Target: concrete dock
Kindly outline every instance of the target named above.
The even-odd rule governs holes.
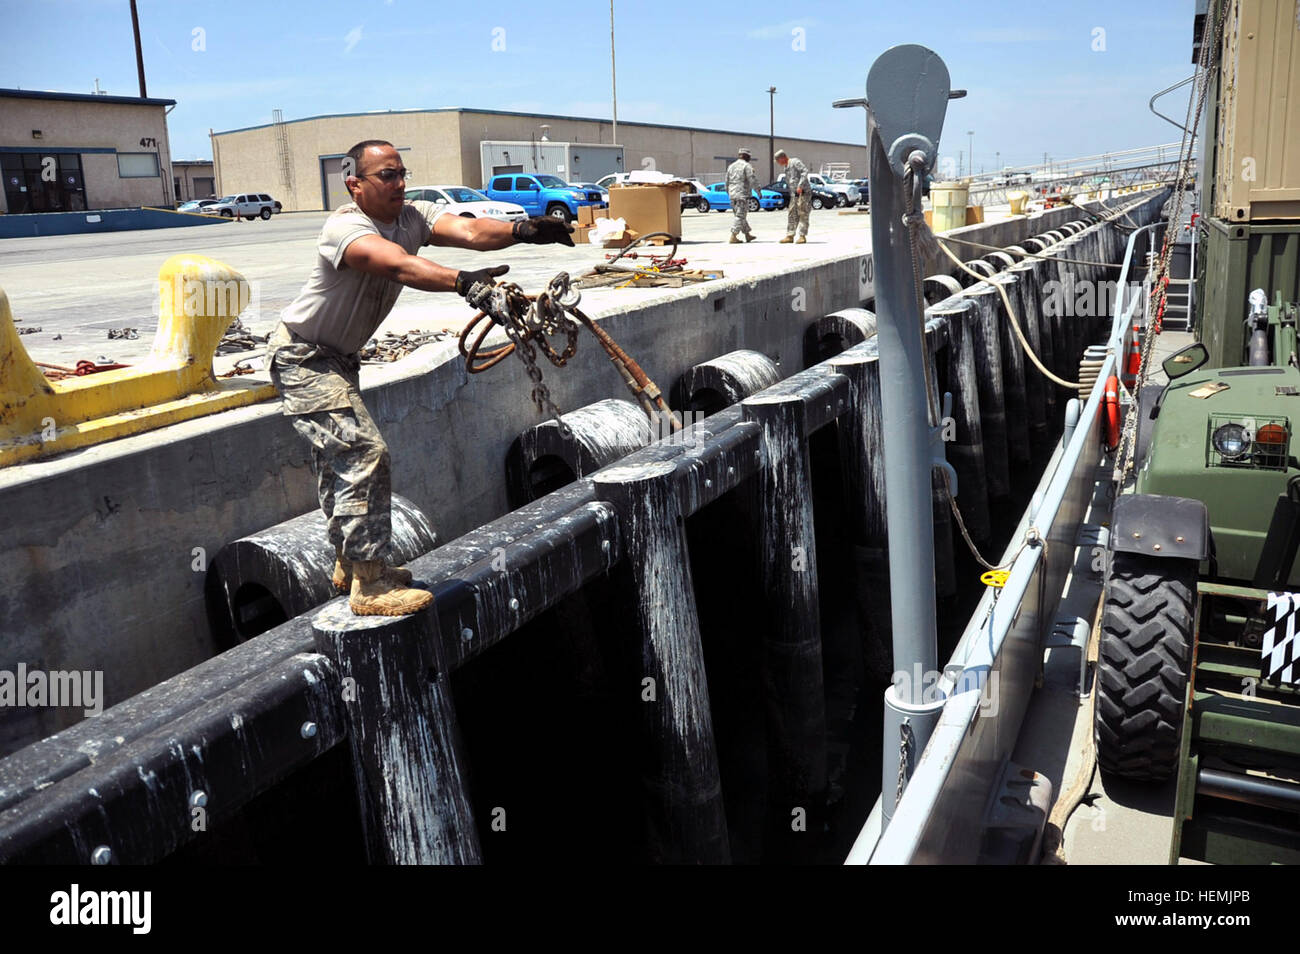
[[[265,336],[277,323],[280,311],[297,295],[315,262],[315,243],[328,212],[282,214],[269,220],[165,230],[4,240],[0,285],[9,296],[18,326],[42,328],[22,339],[33,360],[67,366],[103,356],[124,364],[147,357],[157,324],[157,277],[160,264],[173,254],[196,251],[237,268],[252,285],[253,300],[242,319],[246,329]],[[689,210],[682,213],[683,242],[676,255],[687,259],[687,268],[722,269],[727,278],[756,278],[778,273],[793,265],[823,262],[870,249],[870,216],[863,211],[814,210],[807,245],[778,244],[785,232],[786,212],[757,212],[749,217],[759,241],[744,245],[727,244],[732,214]],[[420,254],[449,267],[468,268],[497,263],[512,267],[506,278],[533,294],[562,269],[576,277],[615,252],[589,245],[575,248],[522,246],[491,253],[427,247]],[[405,289],[377,334],[460,329],[474,314],[457,296]],[[584,292],[582,309],[592,317],[682,294],[674,289],[592,289]],[[109,329],[135,328],[137,339],[108,339]],[[985,221],[1005,219],[1007,209],[989,209]],[[238,357],[218,359],[218,371],[225,371]],[[663,255],[671,248],[650,250]]]

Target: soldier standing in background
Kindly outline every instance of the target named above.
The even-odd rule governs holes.
[[[789,207],[786,236],[779,241],[782,243],[805,243],[808,229],[811,204],[811,186],[806,165],[800,159],[788,157],[784,150],[778,150],[774,155],[776,162],[783,167],[786,184],[789,190]]]
[[[752,192],[757,186],[757,176],[750,163],[751,154],[747,148],[741,147],[738,151],[738,158],[728,168],[726,174],[726,186],[733,213],[733,221],[729,243],[739,243],[739,233],[744,233],[746,242],[753,241],[756,237],[751,230],[747,221],[748,205]]]

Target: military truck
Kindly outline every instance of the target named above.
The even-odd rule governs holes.
[[[1300,860],[1300,664],[1293,668],[1285,627],[1294,623],[1292,592],[1300,589],[1294,565],[1300,534],[1300,465],[1292,436],[1300,415],[1300,355],[1297,348],[1300,289],[1300,144],[1286,138],[1288,101],[1300,63],[1300,35],[1294,28],[1294,4],[1276,0],[1209,0],[1197,46],[1209,43],[1207,105],[1201,128],[1200,209],[1188,224],[1196,261],[1191,343],[1162,361],[1167,384],[1146,380],[1128,412],[1135,416],[1130,467],[1119,480],[1110,531],[1100,633],[1094,735],[1099,765],[1105,773],[1156,782],[1178,776],[1175,843],[1196,841],[1206,858],[1217,845],[1221,860]],[[1288,22],[1291,29],[1273,32],[1268,24]],[[1185,226],[1171,222],[1171,243]],[[1271,38],[1265,45],[1251,40],[1262,31]]]

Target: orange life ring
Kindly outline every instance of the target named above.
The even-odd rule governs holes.
[[[1118,395],[1119,385],[1117,376],[1111,375],[1106,381],[1105,402],[1106,426],[1107,448],[1112,449],[1118,446],[1120,435],[1120,415]]]

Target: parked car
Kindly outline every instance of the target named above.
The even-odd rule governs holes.
[[[859,189],[859,196],[858,205],[869,205],[869,179],[863,178],[864,179],[853,180],[853,184]]]
[[[782,201],[780,194],[771,190],[761,189],[751,191],[751,197],[749,203],[748,211],[755,212],[760,210],[771,211],[781,207]],[[726,182],[718,182],[709,185],[709,190],[720,190],[726,193]]]
[[[602,196],[602,201],[608,203],[608,190],[604,187],[594,183],[574,183],[574,188],[590,191],[599,191]]]
[[[816,186],[812,187],[811,205],[813,209],[833,208],[839,204],[839,195],[831,190]],[[763,190],[776,192],[781,197],[781,204],[776,208],[781,209],[787,208],[789,204],[789,188],[783,179],[761,187]]]
[[[238,216],[251,220],[256,216],[268,221],[277,210],[278,203],[268,194],[248,193],[223,197],[205,210],[207,214],[216,214],[232,218]]]
[[[218,203],[218,199],[213,198],[209,199],[191,200],[183,203],[178,206],[176,211],[191,213],[204,213],[212,206]]]
[[[449,212],[467,218],[487,218],[509,221],[528,218],[528,212],[517,203],[492,200],[482,193],[464,186],[454,185],[412,186],[405,191],[405,198],[409,201],[428,201],[438,205],[445,205]]]
[[[705,184],[696,179],[688,179],[692,189],[682,191],[680,199],[682,209],[694,208],[701,212],[718,211],[725,211],[730,209],[730,199],[725,189],[719,190]]]
[[[856,185],[850,182],[834,182],[826,180],[823,176],[817,173],[809,173],[809,179],[814,188],[836,193],[836,198],[833,204],[842,207],[857,204],[859,200],[859,191]],[[783,173],[777,180],[782,181],[786,178]]]
[[[578,208],[585,206],[604,207],[605,202],[602,191],[577,188],[550,174],[505,174],[492,177],[484,193],[490,200],[509,202],[522,206],[529,215],[549,215],[570,223],[576,217]]]

